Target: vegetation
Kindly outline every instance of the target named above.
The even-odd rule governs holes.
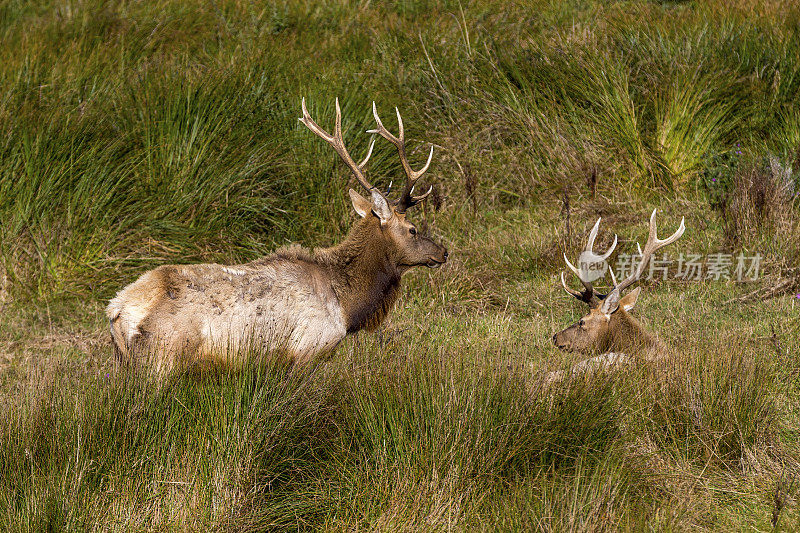
[[[0,529],[269,529],[794,530],[800,527],[798,506],[800,368],[797,313],[800,299],[800,10],[790,2],[531,2],[329,1],[238,2],[6,1],[0,9]],[[323,127],[330,124],[338,95],[354,158],[367,148],[373,99],[391,130],[391,106],[403,111],[417,165],[435,143],[433,199],[410,215],[444,241],[452,253],[447,267],[411,273],[388,327],[346,340],[332,357],[309,368],[292,368],[279,360],[206,377],[178,376],[165,385],[116,367],[102,310],[111,295],[146,269],[168,262],[237,262],[253,259],[291,241],[324,246],[340,239],[354,220],[346,193],[349,175],[332,150],[298,123],[301,95]],[[645,282],[635,313],[676,352],[668,369],[644,367],[546,390],[540,376],[578,360],[553,348],[550,337],[585,311],[558,286],[562,251],[573,255],[597,216],[603,215],[603,249],[619,233],[621,253],[632,253],[654,206],[665,229],[686,215],[687,232],[670,253],[763,255],[761,279],[753,284],[722,280]],[[385,186],[402,173],[393,148],[378,140],[369,177]]]

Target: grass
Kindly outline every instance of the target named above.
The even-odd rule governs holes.
[[[272,3],[88,2],[6,2],[0,5],[0,473],[0,527],[4,530],[142,529],[617,530],[793,530],[798,528],[798,362],[797,291],[761,301],[730,300],[790,276],[800,252],[797,192],[800,76],[799,10],[788,2],[620,2],[560,3],[290,1]],[[431,173],[438,200],[412,214],[451,249],[451,261],[439,271],[412,271],[388,324],[377,333],[348,338],[330,359],[299,370],[274,361],[200,379],[182,375],[162,385],[115,367],[102,310],[113,293],[148,268],[168,262],[245,262],[290,241],[316,246],[337,242],[353,222],[345,189],[354,183],[332,151],[297,122],[302,95],[322,127],[331,127],[335,95],[342,104],[346,140],[355,158],[366,151],[373,99],[391,130],[393,105],[403,113],[415,166],[425,158],[428,141],[437,145]],[[559,390],[542,390],[538,376],[579,360],[552,347],[551,336],[585,311],[564,297],[557,280],[565,253],[575,254],[596,216],[603,216],[603,249],[617,232],[621,251],[630,254],[646,235],[646,217],[655,206],[665,235],[686,215],[687,233],[667,253],[763,253],[763,282],[646,282],[635,313],[677,352],[666,369],[637,368],[604,379],[571,381]],[[392,149],[378,143],[368,171],[384,187],[402,172]]]

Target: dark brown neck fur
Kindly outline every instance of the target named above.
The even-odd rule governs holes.
[[[333,247],[315,251],[315,257],[320,265],[325,267],[329,273],[334,291],[344,311],[348,333],[364,329],[375,329],[381,324],[393,306],[399,294],[401,276],[391,250],[383,237],[379,221],[376,217],[369,216],[357,222],[343,242]]]

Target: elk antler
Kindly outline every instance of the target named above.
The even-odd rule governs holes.
[[[413,196],[413,190],[415,185],[418,180],[427,170],[431,162],[433,154],[433,146],[431,146],[431,150],[426,163],[420,170],[414,171],[411,167],[407,158],[404,135],[404,126],[398,109],[395,108],[398,121],[399,133],[397,138],[387,130],[382,123],[377,113],[375,102],[373,102],[373,114],[377,124],[377,128],[368,131],[368,133],[378,134],[395,145],[398,150],[403,168],[406,175],[406,183],[403,191],[396,203],[396,211],[403,214],[409,208],[417,204],[426,198],[432,191],[432,186],[423,194],[419,196]]]
[[[675,241],[682,236],[685,230],[685,220],[683,216],[678,229],[668,238],[661,240],[657,238],[656,209],[654,209],[651,215],[649,225],[649,236],[643,252],[637,242],[637,246],[641,258],[635,271],[622,281],[621,283],[617,284],[612,272],[612,278],[614,282],[614,288],[603,301],[601,310],[608,314],[613,312],[617,309],[622,291],[623,291],[640,279],[646,267],[654,253],[659,249],[664,247]]]
[[[344,145],[341,124],[341,111],[337,97],[335,101],[335,108],[336,112],[334,134],[330,135],[324,130],[311,118],[306,107],[305,98],[302,98],[302,109],[303,117],[298,119],[314,133],[330,144],[345,162],[361,185],[368,191],[375,189],[366,179],[363,172],[364,168],[372,153],[375,141],[374,137],[370,144],[366,157],[357,165],[348,152]]]
[[[563,271],[561,275],[562,285],[567,293],[592,306],[598,305],[606,296],[596,291],[593,287],[592,283],[584,279],[580,274],[580,270],[573,265],[564,253],[564,259],[567,265],[570,269],[579,279],[584,287],[584,291],[577,291],[568,287],[565,281]],[[599,228],[601,218],[598,219],[590,233],[584,252],[589,252],[594,256],[593,247]],[[606,253],[600,256],[596,256],[598,261],[605,261],[613,252],[617,244],[617,236],[615,235],[613,243]]]

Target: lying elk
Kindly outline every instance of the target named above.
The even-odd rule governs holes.
[[[590,306],[589,312],[576,323],[554,335],[553,342],[559,349],[584,353],[598,353],[604,354],[584,361],[572,369],[574,373],[601,368],[608,368],[629,361],[634,357],[649,361],[660,360],[668,355],[667,347],[654,335],[645,330],[639,322],[629,313],[634,307],[640,292],[640,286],[622,297],[623,292],[640,279],[654,253],[658,250],[672,243],[682,236],[685,230],[683,218],[678,229],[670,238],[661,240],[657,238],[656,209],[650,217],[648,240],[643,251],[639,248],[640,260],[637,267],[628,277],[618,284],[611,269],[613,288],[607,295],[599,293],[593,286],[586,271],[577,268],[564,256],[567,265],[578,277],[584,288],[583,292],[568,287],[562,271],[561,281],[566,292]],[[591,231],[582,257],[595,258],[597,262],[604,261],[610,256],[617,244],[616,236],[610,249],[601,256],[594,255],[593,247],[600,224],[599,218]],[[560,378],[561,373],[551,373],[550,379]]]
[[[379,326],[392,307],[399,294],[401,275],[414,266],[437,267],[446,262],[449,253],[444,247],[418,232],[415,226],[406,219],[406,211],[426,198],[433,188],[419,196],[412,195],[415,184],[430,166],[434,148],[421,170],[414,171],[408,161],[402,118],[396,109],[399,132],[396,137],[383,126],[373,102],[373,112],[377,127],[367,133],[378,134],[396,146],[406,177],[405,186],[398,200],[392,202],[365,178],[364,169],[374,146],[374,138],[364,160],[356,164],[344,146],[338,98],[333,135],[326,132],[310,116],[303,98],[301,123],[331,145],[369,195],[369,200],[350,188],[349,195],[356,213],[361,217],[344,241],[330,248],[309,250],[294,245],[249,263],[232,266],[206,264],[162,266],[148,272],[120,291],[110,302],[106,310],[116,354],[123,360],[130,361],[148,353],[154,355],[156,370],[168,370],[175,367],[182,355],[184,363],[224,363],[223,357],[255,343],[255,348],[284,350],[295,361],[301,362],[321,353],[330,352],[347,334]]]

